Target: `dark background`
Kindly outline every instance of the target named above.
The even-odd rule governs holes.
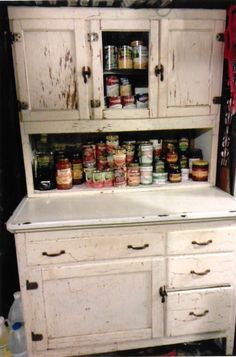
[[[15,248],[13,235],[6,231],[5,223],[22,198],[26,193],[25,177],[24,172],[19,128],[14,76],[12,58],[11,46],[9,38],[9,27],[7,13],[7,5],[15,5],[20,6],[24,5],[31,6],[51,6],[49,1],[40,2],[34,1],[20,1],[0,2],[0,137],[0,239],[0,315],[7,316],[9,308],[13,299],[13,292],[19,289]],[[230,4],[234,4],[236,1],[224,0],[174,0],[166,7],[175,8],[217,8],[226,9]],[[135,3],[132,7],[138,8],[149,7],[149,1],[141,0]],[[226,69],[224,70],[225,76],[223,90],[226,96],[229,94],[227,87]],[[165,0],[157,0],[152,7],[161,7]],[[68,6],[66,1],[57,1],[56,6]],[[123,1],[115,0],[114,7],[119,7]],[[222,117],[226,108],[222,104]],[[92,5],[92,0],[87,4]],[[221,133],[223,128],[221,124]]]

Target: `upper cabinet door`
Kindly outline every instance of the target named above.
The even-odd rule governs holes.
[[[213,115],[218,112],[219,106],[213,104],[213,97],[221,95],[221,83],[223,64],[223,46],[222,42],[218,42],[216,38],[217,33],[224,31],[224,22],[215,20],[161,20],[161,27],[160,50],[160,63],[163,67],[163,79],[159,85],[159,116],[163,117],[178,116],[207,115]]]
[[[86,119],[90,117],[89,108],[89,98],[90,78],[83,76],[83,71],[89,71],[90,65],[88,62],[89,58],[88,51],[88,43],[86,39],[87,32],[84,21],[47,19],[49,20],[38,20],[25,20],[13,21],[13,31],[20,34],[20,39],[14,43],[15,66],[17,83],[17,90],[18,100],[26,104],[26,110],[22,110],[23,120],[37,120],[41,121],[56,120],[67,120]]]
[[[140,18],[106,19],[90,20],[91,35],[97,35],[91,39],[93,94],[93,117],[96,119],[121,119],[126,118],[131,119],[157,117],[157,94],[158,84],[153,67],[157,62],[159,45],[158,36],[158,21],[152,21],[147,18]]]

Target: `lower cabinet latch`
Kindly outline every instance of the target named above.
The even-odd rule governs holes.
[[[33,332],[31,332],[31,335],[32,341],[36,342],[39,341],[43,340],[43,335],[41,334],[36,334]]]
[[[159,293],[161,297],[161,302],[164,303],[165,301],[166,296],[167,298],[167,293],[165,287],[165,286],[161,287],[160,286]]]

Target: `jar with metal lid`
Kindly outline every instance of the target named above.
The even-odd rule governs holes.
[[[127,174],[128,182],[128,186],[138,186],[140,183],[140,168],[138,164],[130,164],[128,167]]]
[[[153,147],[152,143],[143,143],[145,144],[140,144],[139,150],[140,158],[139,156],[140,162],[140,164],[152,164],[153,160]]]
[[[209,167],[208,161],[202,160],[197,160],[192,163],[192,180],[195,181],[207,181],[208,179],[208,165]]]
[[[118,68],[121,69],[129,69],[133,68],[132,53],[132,47],[127,45],[124,45],[118,48]]]
[[[168,178],[169,182],[173,183],[177,183],[182,181],[182,177],[181,172],[179,165],[174,164],[169,166],[168,174]]]
[[[167,148],[166,157],[166,162],[168,165],[175,164],[178,162],[178,153],[174,145],[170,144],[169,144]]]
[[[117,135],[107,135],[106,138],[106,143],[107,153],[111,153],[113,154],[115,150],[119,145],[119,136]]]
[[[189,153],[189,160],[188,158],[189,164],[189,174],[191,178],[192,172],[192,165],[194,161],[202,160],[203,158],[202,150],[197,148],[195,149],[191,149]]]
[[[72,187],[72,173],[71,162],[66,158],[62,159],[59,159],[57,163],[56,164],[56,179],[57,189],[71,189]]]
[[[152,175],[153,167],[150,165],[142,165],[140,166],[141,178],[141,184],[149,185],[152,184],[153,179]]]
[[[116,148],[114,155],[113,153],[114,167],[116,168],[125,167],[126,163],[126,149],[121,147],[117,147],[119,148]]]
[[[185,153],[188,150],[189,146],[189,139],[185,137],[183,137],[179,139],[178,144],[179,150],[181,153]]]

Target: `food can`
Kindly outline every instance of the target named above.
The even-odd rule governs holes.
[[[109,187],[113,186],[113,181],[114,177],[113,170],[111,169],[106,169],[104,172],[104,187]]]
[[[124,84],[120,85],[120,96],[131,96],[132,92],[131,84]]]
[[[83,145],[82,149],[83,151],[83,164],[85,168],[94,168],[96,166],[95,151],[95,147],[96,146],[87,144],[88,145]]]
[[[125,147],[126,151],[126,163],[128,164],[133,163],[134,159],[135,149],[135,145],[131,143],[129,143],[122,145]]]
[[[117,76],[107,76],[106,79],[106,93],[107,97],[118,97],[119,95],[119,80]]]
[[[101,171],[105,170],[106,169],[108,164],[107,163],[107,156],[100,156],[98,157],[97,158],[97,169]]]
[[[163,173],[165,170],[165,163],[162,159],[158,159],[155,163],[154,166],[155,164],[154,168],[155,166],[155,172],[158,173]]]
[[[153,145],[149,143],[150,144],[140,144],[140,163],[143,164],[152,164],[153,160]]]
[[[140,168],[138,164],[131,164],[128,166],[127,175],[127,180],[128,186],[137,186],[139,185],[141,180],[140,175]]]
[[[105,176],[103,171],[95,170],[93,172],[93,184],[92,184],[94,188],[101,188],[103,187],[104,179]]]
[[[86,183],[85,181],[86,186],[91,188],[92,186],[93,188],[93,172],[96,170],[93,168],[86,168],[84,169],[85,175],[85,179]]]
[[[126,163],[126,149],[124,148],[120,148],[120,147],[116,149],[114,155],[113,153],[114,167],[116,168],[125,167]]]
[[[147,47],[142,45],[138,45],[133,47],[133,68],[136,69],[147,69],[148,67],[148,52]]]
[[[153,147],[154,162],[158,161],[160,159],[162,152],[162,140],[160,139],[150,139],[149,141],[152,143]]]
[[[116,69],[117,67],[118,60],[117,55],[117,47],[112,45],[106,45],[108,46],[104,46],[104,66],[105,70],[109,70]]]
[[[147,185],[152,184],[152,178],[153,180],[152,175],[153,167],[150,165],[142,165],[140,166],[141,180],[141,184],[143,184]]]
[[[168,178],[169,182],[174,183],[178,183],[182,181],[182,176],[181,171],[179,165],[173,164],[169,166]]]
[[[122,108],[122,104],[121,97],[119,96],[111,96],[113,97],[109,97],[109,108],[112,109],[120,109]]]
[[[117,135],[107,135],[106,138],[106,144],[107,152],[108,154],[112,154],[114,153],[116,148],[118,148],[119,144],[119,136]]]
[[[193,161],[192,164],[192,180],[195,181],[207,181],[208,179],[208,161],[203,160],[199,160],[197,161]]]
[[[126,186],[126,180],[127,182],[126,178],[127,174],[126,171],[126,167],[121,167],[123,168],[118,168],[114,170],[114,186],[117,187],[122,187]]]
[[[142,93],[144,94],[138,94],[134,97],[136,97],[136,107],[139,108],[147,108],[148,106],[148,94],[146,93]]]
[[[158,172],[160,173],[154,172],[153,175],[153,183],[156,184],[165,184],[168,180],[168,173],[166,172]]]
[[[131,69],[133,68],[132,53],[132,47],[127,45],[125,45],[118,48],[118,68],[121,69]]]
[[[182,180],[184,182],[188,181],[189,177],[189,169],[187,168],[181,168]]]
[[[136,108],[135,103],[134,105],[135,101],[134,96],[130,95],[126,96],[123,96],[122,99],[122,103],[124,108],[127,109],[131,109]]]
[[[97,158],[101,156],[105,156],[106,154],[106,143],[102,142],[98,143],[96,145],[96,156]]]

